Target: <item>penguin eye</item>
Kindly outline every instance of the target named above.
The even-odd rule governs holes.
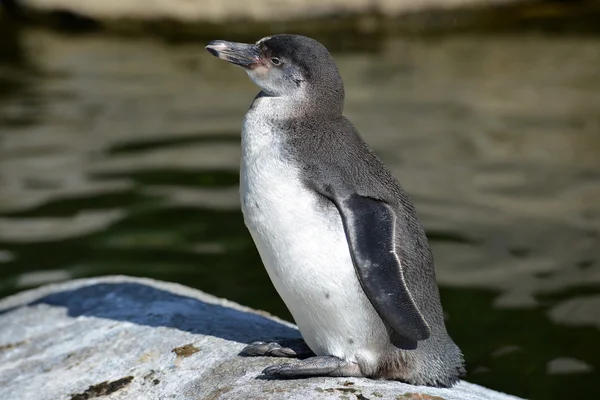
[[[273,65],[280,65],[281,63],[280,59],[275,57],[271,58],[271,61]]]

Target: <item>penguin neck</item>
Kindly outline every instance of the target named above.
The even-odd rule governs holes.
[[[327,96],[316,93],[311,93],[309,97],[304,90],[291,95],[281,96],[273,96],[261,90],[256,96],[250,108],[250,112],[262,114],[264,118],[277,121],[301,118],[315,118],[336,119],[342,117],[343,105],[343,91],[340,100],[339,96]]]

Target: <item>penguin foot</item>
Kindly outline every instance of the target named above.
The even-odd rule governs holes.
[[[283,347],[279,344],[274,342],[270,343],[262,342],[254,342],[245,347],[240,354],[244,356],[260,356],[283,357],[297,357],[298,353],[292,349],[288,347]]]
[[[345,361],[337,357],[331,356],[315,356],[304,360],[300,360],[293,363],[287,363],[269,366],[261,372],[270,377],[295,378],[321,376],[336,377],[356,377],[363,376],[357,363]]]

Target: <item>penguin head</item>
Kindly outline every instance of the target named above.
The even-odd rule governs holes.
[[[211,41],[205,48],[215,56],[245,69],[251,79],[269,96],[292,98],[298,100],[310,100],[334,109],[336,103],[343,104],[344,91],[342,81],[334,61],[325,47],[316,40],[304,36],[296,35],[283,34],[265,37],[254,44],[235,43],[219,40]]]

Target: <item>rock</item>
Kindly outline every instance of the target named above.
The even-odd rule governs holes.
[[[294,380],[269,380],[260,378],[261,369],[280,360],[261,357],[246,358],[238,355],[245,344],[258,340],[292,340],[300,337],[295,326],[264,313],[176,284],[140,278],[116,276],[71,281],[48,285],[0,300],[0,398],[15,400],[54,400],[59,399],[82,400],[106,396],[113,399],[297,399],[416,399],[505,400],[517,398],[462,381],[451,389],[420,387],[397,382],[350,378],[317,378]]]
[[[221,22],[226,20],[245,19],[257,21],[269,21],[323,16],[338,13],[342,14],[375,13],[388,16],[393,16],[412,11],[454,8],[470,5],[488,5],[516,2],[516,0],[296,0],[284,1],[262,0],[224,0],[218,1],[192,0],[105,0],[101,1],[69,0],[15,0],[25,9],[43,12],[64,11],[90,18],[100,20],[128,19],[135,20],[156,20],[165,19],[186,22],[202,21],[213,22]]]

